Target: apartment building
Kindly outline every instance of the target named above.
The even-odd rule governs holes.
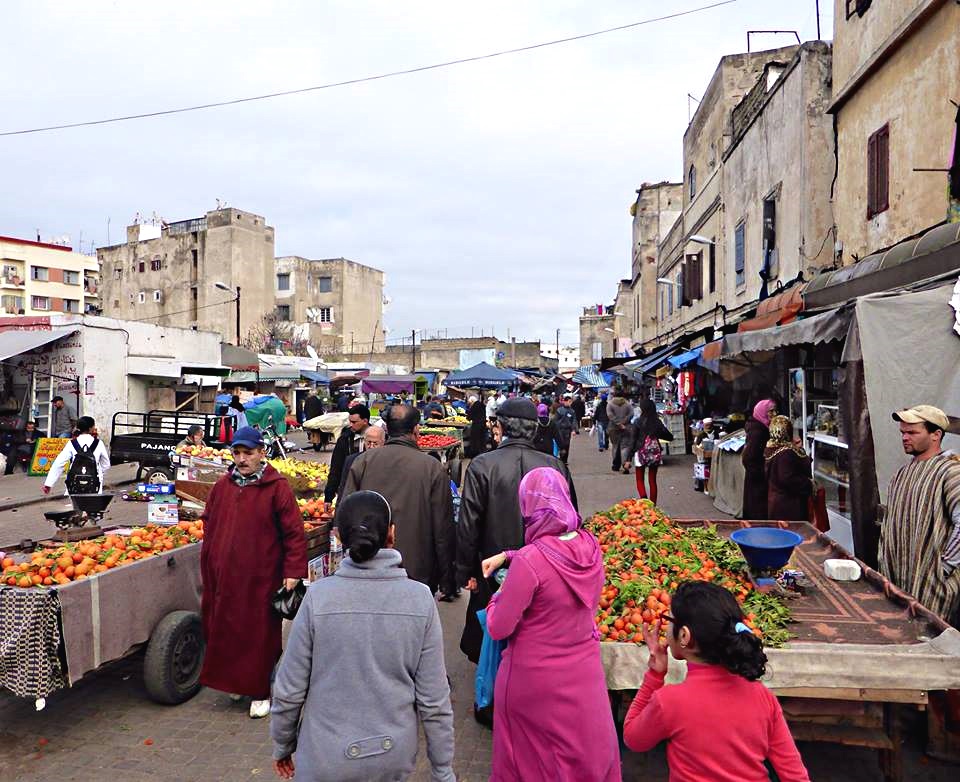
[[[139,222],[127,227],[126,243],[98,248],[97,252],[102,271],[102,305],[105,314],[115,318],[146,321],[161,325],[218,332],[225,341],[236,342],[236,300],[240,300],[241,341],[275,309],[274,290],[274,230],[262,216],[232,208],[220,208],[193,219],[159,224]]]
[[[273,287],[275,312],[279,321],[290,326],[293,337],[313,346],[320,355],[378,353],[385,352],[385,335],[383,319],[384,293],[384,273],[380,270],[344,258],[324,259],[310,259],[298,256],[284,256],[275,259]]]
[[[44,315],[52,313],[97,314],[100,308],[99,287],[100,268],[96,257],[74,252],[71,247],[12,237],[0,236],[0,315]]]

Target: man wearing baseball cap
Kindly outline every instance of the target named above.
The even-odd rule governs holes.
[[[267,461],[261,432],[253,427],[237,429],[230,444],[235,465],[212,487],[204,513],[204,541],[201,549],[202,613],[203,630],[207,645],[200,680],[203,685],[232,694],[234,698],[251,697],[250,716],[257,719],[269,715],[271,674],[281,655],[281,617],[271,606],[271,595],[282,586],[291,590],[307,571],[306,542],[301,514],[289,483]]]
[[[918,599],[922,604],[949,622],[956,624],[960,607],[960,458],[941,449],[942,440],[951,423],[942,409],[929,405],[918,405],[892,413],[893,421],[898,421],[904,452],[914,458],[897,471],[890,483],[884,520],[881,528],[879,562],[881,572],[895,584]]]

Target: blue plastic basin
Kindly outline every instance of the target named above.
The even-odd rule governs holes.
[[[732,533],[731,538],[740,548],[749,566],[755,570],[779,569],[786,565],[795,547],[804,540],[800,535],[792,531],[775,527],[752,527],[739,529]]]

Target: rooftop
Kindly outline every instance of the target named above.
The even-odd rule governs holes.
[[[72,252],[73,248],[70,246],[54,244],[14,237],[4,236],[0,235],[0,243],[9,243],[27,246],[37,247],[68,252]]]

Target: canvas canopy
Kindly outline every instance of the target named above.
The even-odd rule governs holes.
[[[450,373],[445,380],[445,385],[461,387],[472,387],[497,388],[514,384],[517,378],[515,373],[492,366],[483,361],[474,366],[464,370]]]
[[[417,379],[415,375],[370,375],[362,380],[361,387],[363,393],[394,394],[403,392],[412,393]]]

